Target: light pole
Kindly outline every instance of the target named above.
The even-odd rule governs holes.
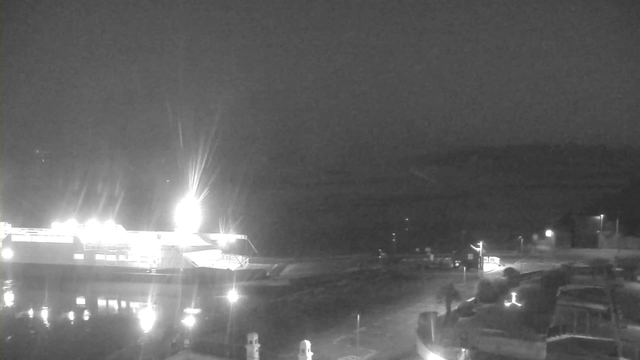
[[[483,270],[483,241],[479,241],[478,243],[478,247],[476,247],[472,245],[470,245],[473,249],[479,252],[479,270]]]
[[[360,312],[356,313],[357,320],[356,339],[356,347],[358,351],[360,348],[360,337],[359,333],[360,329]]]
[[[523,254],[523,237],[521,236],[519,236],[520,242],[520,252],[522,256]]]
[[[600,233],[602,233],[603,229],[603,224],[604,216],[606,215],[602,214],[600,216]]]

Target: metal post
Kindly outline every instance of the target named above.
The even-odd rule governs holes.
[[[523,238],[524,237],[520,236],[520,252],[522,256],[524,254],[523,247]]]
[[[619,234],[619,220],[620,214],[618,213],[616,220],[616,228],[615,230],[616,238]]]
[[[466,284],[466,266],[464,266],[463,269],[463,284]]]
[[[432,344],[435,343],[435,332],[434,319],[433,312],[429,314],[430,320],[431,330]]]
[[[358,312],[357,317],[357,321],[356,338],[356,347],[359,351],[360,347],[360,334],[359,336],[360,328],[360,315]]]

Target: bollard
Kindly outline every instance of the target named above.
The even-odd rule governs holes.
[[[245,345],[246,349],[246,359],[249,360],[259,360],[259,351],[260,345],[258,339],[258,334],[254,332],[247,334],[247,344]]]
[[[306,340],[304,340],[300,342],[300,348],[298,356],[298,360],[312,360],[313,353],[311,351],[311,345],[310,341]]]

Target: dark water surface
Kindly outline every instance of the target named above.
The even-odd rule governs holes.
[[[227,328],[233,320],[234,306],[239,310],[248,308],[261,300],[259,296],[245,296],[239,290],[241,298],[232,305],[226,297],[233,284],[198,283],[182,284],[178,277],[166,282],[166,278],[149,276],[145,281],[104,281],[56,278],[5,279],[2,284],[2,307],[0,311],[0,359],[101,359],[121,349],[133,346],[147,333],[161,332],[167,343],[180,342],[192,332],[208,327],[207,331],[213,331],[212,327]]]

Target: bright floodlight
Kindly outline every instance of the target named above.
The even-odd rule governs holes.
[[[177,231],[193,233],[198,232],[202,219],[201,209],[199,200],[191,196],[187,196],[179,202],[175,210],[174,219]]]
[[[12,307],[14,305],[15,297],[13,291],[7,291],[7,292],[3,294],[3,297],[4,305],[8,307]]]
[[[549,229],[545,231],[545,236],[548,237],[552,237],[554,234],[555,233],[551,230]]]
[[[41,316],[44,322],[47,322],[49,317],[49,312],[48,308],[44,307],[41,311]]]
[[[70,321],[73,322],[74,322],[75,318],[75,314],[74,311],[69,311],[68,316],[67,316]]]
[[[138,313],[138,316],[142,330],[146,333],[150,331],[153,327],[155,323],[156,319],[156,312],[152,309],[148,307],[143,309]]]
[[[9,248],[4,248],[6,249],[2,249],[1,255],[3,259],[9,260],[13,258],[14,254],[13,250]]]
[[[90,219],[85,225],[85,229],[91,231],[99,231],[100,229],[100,224],[98,220],[96,219]]]
[[[196,321],[196,320],[195,316],[191,315],[187,315],[182,321],[182,322],[186,327],[191,328],[195,325]]]
[[[239,295],[237,291],[234,289],[233,289],[229,291],[227,295],[227,299],[228,299],[230,303],[234,303],[239,300]]]

